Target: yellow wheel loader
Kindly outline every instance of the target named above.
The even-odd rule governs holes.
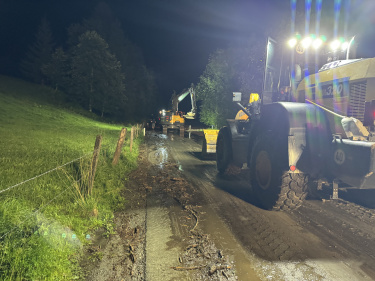
[[[276,210],[299,208],[306,196],[308,183],[314,181],[317,185],[330,184],[333,188],[333,198],[337,198],[338,188],[343,185],[361,189],[375,188],[375,144],[373,135],[375,116],[375,58],[365,59],[349,59],[348,51],[346,58],[326,63],[316,73],[317,57],[311,50],[309,55],[306,49],[301,51],[301,46],[288,50],[284,47],[280,47],[276,41],[268,38],[263,93],[251,95],[249,104],[241,105],[241,93],[233,93],[234,100],[241,110],[236,119],[228,120],[228,124],[218,132],[216,147],[217,168],[219,173],[225,173],[229,165],[241,167],[246,164],[250,171],[251,185],[262,206],[267,209]]]

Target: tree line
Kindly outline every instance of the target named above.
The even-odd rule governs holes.
[[[67,102],[75,103],[100,116],[115,119],[121,121],[144,118],[152,112],[156,99],[155,95],[157,89],[153,72],[145,66],[141,50],[125,37],[119,21],[115,19],[108,5],[100,2],[90,18],[84,20],[80,23],[73,24],[68,28],[67,39],[63,46],[55,46],[53,36],[49,22],[43,18],[36,34],[34,44],[30,46],[25,58],[21,63],[20,67],[25,78],[33,82],[47,85],[63,92]]]

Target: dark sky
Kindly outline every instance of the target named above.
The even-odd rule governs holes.
[[[114,14],[120,21],[127,37],[141,48],[147,65],[157,74],[161,95],[170,97],[173,90],[179,91],[193,83],[197,83],[208,61],[209,54],[218,48],[224,48],[245,38],[252,34],[264,34],[263,27],[267,24],[267,20],[271,21],[281,9],[288,11],[289,5],[288,0],[194,0],[108,0],[107,2]],[[84,17],[88,18],[99,0],[0,0],[0,33],[2,41],[0,48],[0,73],[4,74],[17,75],[18,63],[23,58],[28,46],[32,43],[40,21],[44,15],[51,24],[54,38],[59,46],[66,38],[66,29],[70,24],[80,22]]]
[[[162,1],[148,0],[142,0],[129,3],[118,1],[121,12],[117,11],[117,16],[121,19],[129,35],[144,51],[147,63],[155,69],[163,83],[162,88],[170,91],[174,89],[178,92],[192,83],[196,83],[203,71],[208,61],[209,54],[218,48],[224,48],[231,44],[235,45],[253,34],[264,36],[264,26],[270,21],[276,18],[277,13],[283,8],[287,12],[289,7],[288,1],[272,0],[255,1],[247,0],[166,0]]]
[[[169,98],[173,90],[180,91],[184,88],[189,87],[191,83],[197,83],[208,61],[209,54],[218,48],[239,44],[251,35],[256,35],[263,39],[265,35],[265,28],[277,28],[281,18],[290,16],[290,0],[111,0],[101,2],[107,2],[114,14],[120,21],[127,37],[137,45],[142,50],[147,66],[154,70],[157,76],[161,95]],[[99,0],[0,0],[0,74],[17,75],[18,63],[23,58],[28,46],[32,43],[40,21],[44,15],[51,24],[54,38],[58,45],[62,45],[66,37],[66,28],[72,23],[79,23],[84,17],[88,18]],[[351,7],[357,20],[351,22],[352,28],[361,29],[374,38],[375,23],[374,16],[375,0],[352,0],[356,3]],[[334,0],[324,0],[325,5],[333,6]],[[374,48],[370,47],[366,55],[370,55]],[[369,46],[374,42],[369,39]],[[297,1],[302,5],[304,0]]]

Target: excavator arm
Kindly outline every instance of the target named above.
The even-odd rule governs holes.
[[[196,109],[196,105],[195,92],[193,87],[191,87],[186,91],[185,91],[179,95],[177,95],[172,98],[173,109],[176,113],[178,110],[178,104],[184,100],[188,95],[190,95],[191,101],[191,111],[189,112],[185,115],[183,116],[187,119],[195,119]]]

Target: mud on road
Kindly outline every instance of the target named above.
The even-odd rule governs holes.
[[[85,268],[86,274],[86,280],[168,280],[237,280],[234,263],[225,253],[222,249],[217,248],[215,244],[203,230],[200,225],[205,216],[200,207],[201,200],[200,195],[196,188],[189,184],[179,166],[174,160],[168,147],[168,138],[161,134],[148,134],[144,144],[140,147],[139,168],[129,176],[128,183],[124,191],[124,195],[128,203],[125,211],[116,214],[116,233],[107,240],[98,238],[89,249],[87,255],[92,257],[91,262],[100,253],[100,259]]]
[[[102,259],[90,273],[87,280],[302,280],[375,280],[375,211],[374,194],[366,192],[367,205],[361,205],[353,201],[308,200],[297,210],[290,212],[272,212],[258,208],[249,183],[248,173],[245,169],[237,176],[218,176],[214,159],[201,159],[201,139],[189,139],[169,134],[168,136],[151,131],[147,133],[144,146],[141,151],[138,170],[131,175],[124,194],[129,203],[125,212],[116,215],[117,234],[112,236],[104,248]],[[364,198],[356,192],[353,197],[351,191],[341,192],[345,199],[357,197]]]

